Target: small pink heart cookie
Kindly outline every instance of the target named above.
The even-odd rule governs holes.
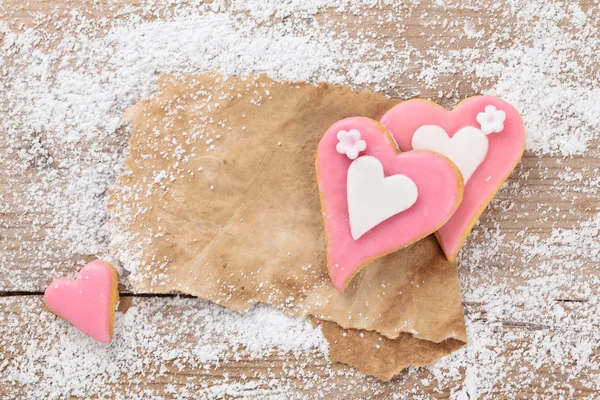
[[[438,105],[425,100],[410,100],[399,104],[391,109],[382,117],[381,122],[391,132],[402,151],[419,150],[435,151],[444,155],[454,162],[462,173],[465,185],[464,198],[459,208],[449,221],[435,233],[447,258],[452,261],[456,258],[459,250],[476,221],[515,167],[522,155],[525,143],[525,135],[523,122],[517,110],[503,100],[488,96],[479,96],[464,100],[453,111],[448,111]]]
[[[461,202],[463,189],[461,174],[452,162],[440,154],[428,151],[416,151],[400,154],[390,133],[378,122],[368,118],[354,117],[338,121],[322,136],[317,151],[316,168],[325,228],[329,274],[336,289],[343,291],[348,282],[357,271],[372,261],[417,241],[434,232],[448,220]]]
[[[112,338],[115,307],[119,298],[118,287],[118,276],[116,270],[108,264],[99,259],[88,264],[79,271],[76,281],[62,278],[53,281],[45,291],[44,298],[47,306],[51,312],[68,321],[82,332],[103,343],[109,343]]]

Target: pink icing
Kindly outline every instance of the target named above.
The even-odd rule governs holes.
[[[88,264],[79,271],[76,281],[62,278],[53,281],[45,291],[44,298],[49,310],[68,321],[81,331],[99,341],[105,343],[110,343],[112,334],[112,320],[114,316],[114,303],[117,295],[116,290],[118,283],[113,268],[99,259]]]
[[[392,144],[390,134],[377,122],[367,118],[355,117],[338,121],[323,136],[318,146],[317,157],[317,173],[327,240],[328,268],[333,284],[341,292],[351,277],[362,267],[373,260],[410,244],[432,233],[448,220],[456,209],[462,195],[462,180],[459,172],[449,160],[439,154],[427,151],[415,151],[400,155]],[[383,164],[385,176],[403,174],[412,179],[418,188],[418,198],[410,208],[391,217],[373,228],[357,240],[352,239],[349,223],[346,186],[348,169],[353,160],[335,151],[338,141],[336,134],[341,130],[349,131],[357,128],[368,147],[359,156],[370,155],[375,157]]]
[[[411,100],[399,104],[387,112],[381,120],[382,124],[391,131],[401,150],[406,151],[412,150],[412,137],[417,129],[425,125],[436,125],[444,129],[451,138],[458,130],[467,126],[480,127],[476,119],[478,113],[482,113],[489,104],[506,113],[503,131],[487,135],[489,146],[486,156],[466,184],[463,200],[455,214],[437,233],[438,239],[448,259],[454,260],[464,241],[477,219],[514,168],[521,157],[524,148],[525,138],[523,122],[517,110],[506,102],[500,99],[488,96],[471,97],[462,102],[453,111],[448,111],[435,104],[422,100]]]

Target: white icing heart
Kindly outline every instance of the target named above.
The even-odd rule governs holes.
[[[416,184],[408,177],[401,174],[385,177],[383,167],[380,161],[372,156],[362,156],[353,161],[348,170],[347,181],[347,198],[350,226],[353,239],[356,240],[368,231],[389,218],[409,208],[417,201],[418,191]]]
[[[483,161],[487,155],[488,147],[488,140],[486,136],[480,129],[468,126],[461,129],[450,138],[444,129],[436,125],[426,125],[417,129],[412,138],[412,148],[416,150],[427,150],[434,151],[443,155],[449,159],[455,164],[462,174],[465,185],[477,168]]]

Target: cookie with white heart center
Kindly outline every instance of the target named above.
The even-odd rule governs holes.
[[[338,121],[321,138],[317,152],[316,168],[326,235],[328,268],[334,286],[341,292],[356,272],[374,260],[413,243],[436,231],[451,217],[461,202],[463,190],[462,175],[456,166],[446,157],[438,153],[429,151],[415,151],[400,153],[390,133],[378,122],[368,118],[354,117]]]
[[[521,157],[525,147],[525,134],[523,122],[517,110],[505,101],[489,96],[479,96],[464,100],[454,110],[449,111],[431,102],[419,99],[406,101],[395,106],[382,117],[381,122],[392,134],[401,151],[426,150],[434,151],[444,155],[454,162],[461,172],[465,185],[464,198],[459,208],[449,221],[435,233],[447,259],[454,261],[468,234],[483,211],[509,176]]]

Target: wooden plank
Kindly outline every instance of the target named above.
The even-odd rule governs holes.
[[[523,234],[539,236],[540,240],[548,239],[555,228],[573,228],[592,218],[600,207],[597,192],[598,184],[590,186],[596,175],[593,170],[600,155],[597,141],[588,144],[589,150],[583,156],[558,160],[552,157],[540,157],[528,152],[504,189],[499,192],[495,201],[485,212],[468,245],[472,247],[485,244],[485,231],[492,226],[498,229],[498,235],[506,235],[506,241],[521,241]],[[73,276],[84,261],[89,260],[93,255],[73,254],[66,239],[46,234],[54,231],[52,208],[27,203],[27,192],[32,188],[31,184],[52,172],[65,174],[55,165],[39,166],[34,163],[21,173],[9,169],[16,158],[16,153],[4,154],[0,151],[0,170],[7,172],[1,174],[4,207],[0,215],[0,291],[42,291],[50,281],[58,276]],[[334,29],[344,28],[349,37],[359,37],[372,30],[376,30],[378,35],[373,41],[383,46],[390,41],[399,49],[408,41],[414,48],[415,61],[407,65],[408,70],[390,78],[396,83],[394,88],[381,88],[394,97],[408,97],[416,95],[436,100],[450,108],[460,99],[476,94],[483,89],[489,88],[493,83],[466,76],[445,75],[434,87],[423,80],[411,78],[418,75],[423,62],[427,61],[427,49],[437,43],[452,43],[456,49],[473,47],[477,42],[454,29],[444,28],[436,21],[439,17],[427,14],[427,3],[394,14],[401,22],[379,18],[391,12],[390,7],[368,8],[362,13],[348,13],[343,15],[333,9],[326,9],[311,18],[320,23],[331,21],[342,24],[329,24]],[[0,14],[0,18],[9,23],[10,28],[19,31],[30,28],[54,33],[47,42],[55,43],[61,39],[63,31],[56,28],[55,21],[68,15],[71,9],[78,9],[93,26],[93,22],[105,17],[123,18],[138,14],[141,21],[150,21],[172,10],[172,6],[148,12],[141,2],[92,2],[81,0],[66,2],[59,0],[36,0],[24,3],[16,0],[7,0]],[[475,15],[470,11],[450,7],[444,17],[463,23],[469,22],[478,30],[489,29],[488,23],[495,18],[495,11],[490,8]],[[118,142],[102,144],[105,152],[112,153],[123,153],[126,141],[125,133]],[[380,58],[385,62],[393,62],[395,55],[392,51],[382,55],[374,54],[368,55],[375,60]],[[507,261],[505,255],[498,254],[485,262],[500,266]],[[55,17],[48,20],[37,17],[41,12],[48,13],[52,10]],[[575,176],[575,172],[581,172],[581,178],[565,182],[564,175]],[[0,131],[0,149],[6,149],[7,139]],[[453,97],[437,99],[437,92],[453,93]],[[360,89],[373,89],[375,85],[361,84]],[[511,259],[511,267],[517,267]],[[538,259],[527,262],[539,263]],[[46,52],[50,48],[39,48]]]
[[[169,397],[178,393],[195,397],[257,397],[278,396],[286,398],[302,397],[335,399],[354,398],[447,398],[461,386],[466,371],[450,371],[454,366],[413,369],[386,383],[373,378],[365,377],[346,366],[332,363],[316,348],[295,352],[285,352],[269,346],[278,340],[268,339],[255,329],[264,321],[257,317],[244,317],[221,307],[194,299],[123,297],[120,305],[115,327],[115,338],[109,346],[97,344],[46,310],[40,296],[13,296],[0,299],[0,345],[4,350],[0,360],[0,390],[4,397],[48,397],[50,391],[59,396],[95,397],[101,393],[110,397],[126,393],[134,393]],[[496,331],[495,335],[506,342],[501,355],[492,349],[475,359],[485,363],[487,357],[497,357],[498,376],[489,378],[491,382],[503,383],[486,395],[492,398],[500,398],[511,385],[520,391],[511,398],[531,398],[549,393],[556,397],[581,398],[594,395],[589,381],[600,372],[600,367],[584,370],[573,376],[577,368],[565,368],[566,361],[576,364],[578,355],[565,353],[562,365],[548,363],[536,364],[538,358],[527,353],[539,350],[527,339],[522,338],[518,331],[529,330],[531,335],[547,336],[549,342],[560,341],[565,349],[574,344],[563,341],[564,327],[527,326],[509,321],[491,321],[484,317],[475,322],[477,328],[485,326]],[[258,351],[244,348],[244,341],[263,344],[266,353],[256,357]],[[243,340],[235,337],[240,324],[247,326],[250,333]],[[472,315],[481,312],[480,304],[466,304],[467,312]],[[594,332],[582,332],[578,337],[572,336],[573,343]],[[532,383],[526,389],[520,385],[525,378]],[[600,351],[595,350],[592,357],[600,357]],[[455,357],[460,358],[466,350],[461,350]]]

